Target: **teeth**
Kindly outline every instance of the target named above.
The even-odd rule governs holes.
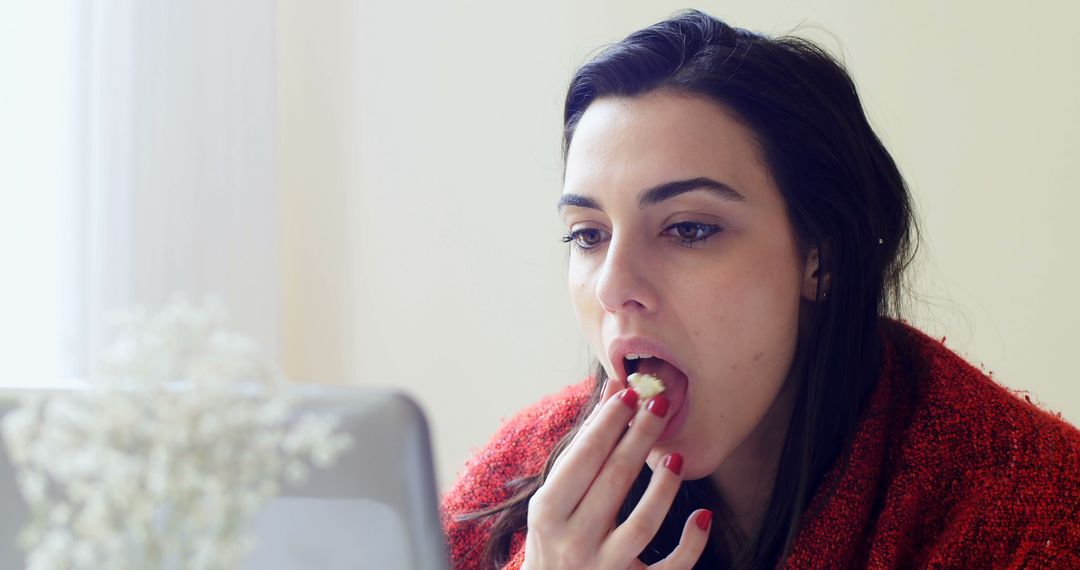
[[[642,354],[634,353],[629,353],[624,357],[628,360],[633,360],[651,358],[655,357],[652,355],[641,353]]]

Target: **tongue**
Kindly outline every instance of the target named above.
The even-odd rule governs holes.
[[[641,359],[635,372],[654,375],[662,380],[668,387],[679,377],[685,380],[683,373],[676,367],[664,360],[655,358]]]

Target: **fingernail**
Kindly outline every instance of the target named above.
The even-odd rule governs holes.
[[[655,415],[661,418],[665,417],[669,407],[669,399],[662,395],[658,395],[651,399],[649,401],[646,405],[646,409]]]
[[[678,453],[670,453],[665,459],[663,465],[675,474],[677,475],[681,475],[681,471],[683,464],[683,456]]]
[[[632,409],[636,409],[638,398],[637,392],[632,389],[628,388],[622,391],[622,393],[617,396],[621,401]]]
[[[702,531],[706,531],[708,529],[712,519],[712,512],[708,510],[705,510],[698,513],[695,518],[695,522]]]

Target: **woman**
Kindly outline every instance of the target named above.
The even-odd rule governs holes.
[[[692,10],[630,35],[581,68],[570,83],[564,118],[565,188],[557,206],[568,230],[570,291],[577,317],[598,363],[592,377],[536,404],[509,421],[470,462],[443,502],[444,521],[455,567],[596,568],[807,568],[944,566],[963,567],[1080,566],[1080,432],[1066,422],[1017,398],[939,343],[901,321],[902,274],[914,254],[915,226],[907,190],[893,160],[872,131],[847,72],[821,49],[803,39],[762,37]],[[631,372],[658,375],[667,390],[643,402],[626,382]]]

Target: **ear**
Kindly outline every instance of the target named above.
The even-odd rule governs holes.
[[[831,273],[828,269],[830,259],[829,254],[830,249],[826,243],[820,248],[816,246],[810,247],[805,257],[801,292],[802,298],[808,301],[823,301],[828,299],[826,295],[830,288]],[[821,289],[822,299],[817,299],[818,281],[821,280]]]

